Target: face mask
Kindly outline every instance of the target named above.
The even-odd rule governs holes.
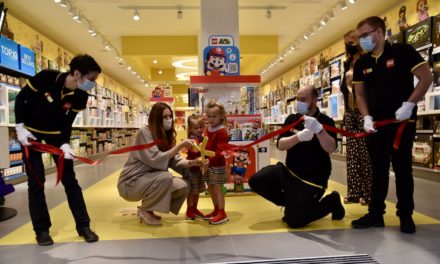
[[[345,48],[347,53],[351,56],[355,55],[358,51],[358,47],[353,45],[345,44]]]
[[[360,38],[360,39],[359,43],[362,49],[366,52],[370,52],[374,49],[375,45],[375,42],[374,44],[372,36],[366,36],[368,37]]]
[[[297,101],[295,105],[295,109],[298,114],[306,115],[309,111],[309,104],[304,102]]]
[[[87,92],[91,90],[91,89],[95,87],[96,83],[85,78],[84,77],[84,81],[82,84],[79,80],[78,83],[78,88]]]
[[[163,126],[166,131],[170,130],[172,128],[172,124],[173,120],[170,118],[168,119],[163,119]]]

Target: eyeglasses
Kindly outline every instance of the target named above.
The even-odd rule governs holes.
[[[370,34],[378,30],[378,28],[377,28],[373,30],[362,34],[362,35],[359,36],[359,38],[364,38],[368,36]]]

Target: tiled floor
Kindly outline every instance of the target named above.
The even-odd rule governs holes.
[[[352,219],[364,213],[365,207],[352,205],[346,206],[347,216],[343,221],[332,221],[328,218],[318,221],[307,228],[299,230],[289,229],[278,220],[281,215],[280,209],[257,197],[230,197],[227,202],[231,213],[231,221],[222,226],[211,226],[202,221],[191,223],[183,219],[182,213],[178,216],[164,215],[165,225],[161,227],[149,227],[140,225],[132,214],[123,216],[123,212],[128,213],[133,212],[136,203],[127,203],[118,197],[115,183],[117,175],[115,172],[120,169],[126,158],[126,155],[109,157],[98,166],[80,165],[75,168],[84,191],[93,227],[102,238],[98,243],[87,244],[76,236],[72,217],[66,207],[63,186],[54,187],[54,175],[49,176],[50,181],[46,184],[46,194],[51,213],[53,225],[51,232],[57,244],[49,247],[40,247],[35,244],[27,209],[27,199],[26,184],[16,185],[16,192],[7,196],[6,206],[18,209],[18,216],[0,223],[0,263],[188,263],[221,262],[246,260],[363,254],[368,254],[381,263],[440,263],[440,223],[440,208],[436,203],[439,199],[439,183],[416,179],[415,190],[416,211],[417,233],[413,235],[402,234],[398,230],[393,202],[395,201],[394,184],[390,184],[389,204],[386,219],[387,228],[363,230],[350,229],[349,224]],[[345,163],[333,160],[333,170],[331,188],[344,192],[345,172]],[[201,200],[201,207],[207,212],[210,207],[210,202],[208,198]],[[274,152],[272,157],[283,160],[282,154]],[[103,205],[107,205],[107,209],[102,209]]]

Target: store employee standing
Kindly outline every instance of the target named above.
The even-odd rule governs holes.
[[[90,219],[88,215],[81,188],[76,180],[73,165],[72,149],[69,145],[72,126],[77,113],[85,108],[88,98],[88,91],[96,85],[96,80],[101,71],[100,65],[90,56],[85,54],[74,57],[70,63],[70,71],[66,73],[50,70],[44,70],[29,79],[16,98],[15,108],[17,137],[23,146],[31,145],[30,139],[40,142],[43,140],[48,144],[58,147],[64,152],[65,157],[63,174],[62,179],[69,205],[76,223],[77,232],[88,242],[96,242],[99,238],[90,228]],[[30,215],[38,244],[42,246],[52,245],[53,241],[49,233],[51,222],[46,202],[44,191],[45,173],[41,153],[29,149],[29,156],[25,166],[28,176],[28,194]],[[56,162],[58,156],[52,156]]]
[[[371,155],[373,170],[372,191],[368,214],[352,222],[353,228],[384,227],[383,215],[385,211],[385,200],[388,191],[389,177],[390,160],[396,177],[397,215],[400,219],[400,231],[404,233],[414,233],[416,229],[412,217],[414,207],[413,194],[414,185],[412,171],[412,148],[415,135],[415,122],[417,110],[416,103],[424,96],[432,81],[432,75],[427,64],[420,55],[412,46],[405,44],[390,44],[385,39],[385,23],[380,17],[370,17],[360,21],[357,27],[360,38],[360,45],[367,54],[357,61],[354,68],[353,83],[356,91],[358,107],[364,119],[364,130],[368,132],[376,132],[367,138],[367,144]],[[400,124],[394,124],[383,127],[376,131],[372,120],[378,121],[386,119],[410,120],[403,131],[399,149],[393,149],[393,143]],[[419,81],[414,88],[414,74]]]
[[[341,203],[340,195],[335,191],[323,197],[331,172],[331,162],[329,154],[336,150],[336,133],[327,133],[322,124],[334,126],[334,122],[331,118],[320,112],[316,105],[318,98],[318,92],[314,86],[306,86],[298,89],[296,108],[297,113],[289,115],[284,122],[285,127],[295,122],[304,115],[305,120],[289,131],[280,135],[276,146],[280,150],[287,150],[285,165],[280,162],[275,165],[267,166],[252,176],[249,181],[250,187],[261,196],[279,206],[285,206],[283,221],[293,228],[302,227],[331,213],[333,220],[341,220],[345,215],[345,210]]]

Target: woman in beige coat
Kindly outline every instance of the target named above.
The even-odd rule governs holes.
[[[179,151],[184,148],[192,147],[195,143],[188,139],[176,144],[176,132],[174,128],[173,113],[170,107],[164,103],[158,102],[151,109],[148,121],[148,125],[141,128],[136,137],[135,145],[147,144],[157,140],[162,140],[168,142],[145,150],[135,151],[131,152],[127,161],[119,177],[118,184],[118,190],[121,197],[129,201],[142,201],[138,214],[140,221],[148,225],[161,225],[161,217],[153,212],[167,213],[171,212],[177,215],[189,192],[189,183],[185,178],[189,172],[188,168],[192,166],[202,166],[201,160],[186,160],[179,155]],[[167,168],[171,168],[183,176],[183,178],[173,177]]]

